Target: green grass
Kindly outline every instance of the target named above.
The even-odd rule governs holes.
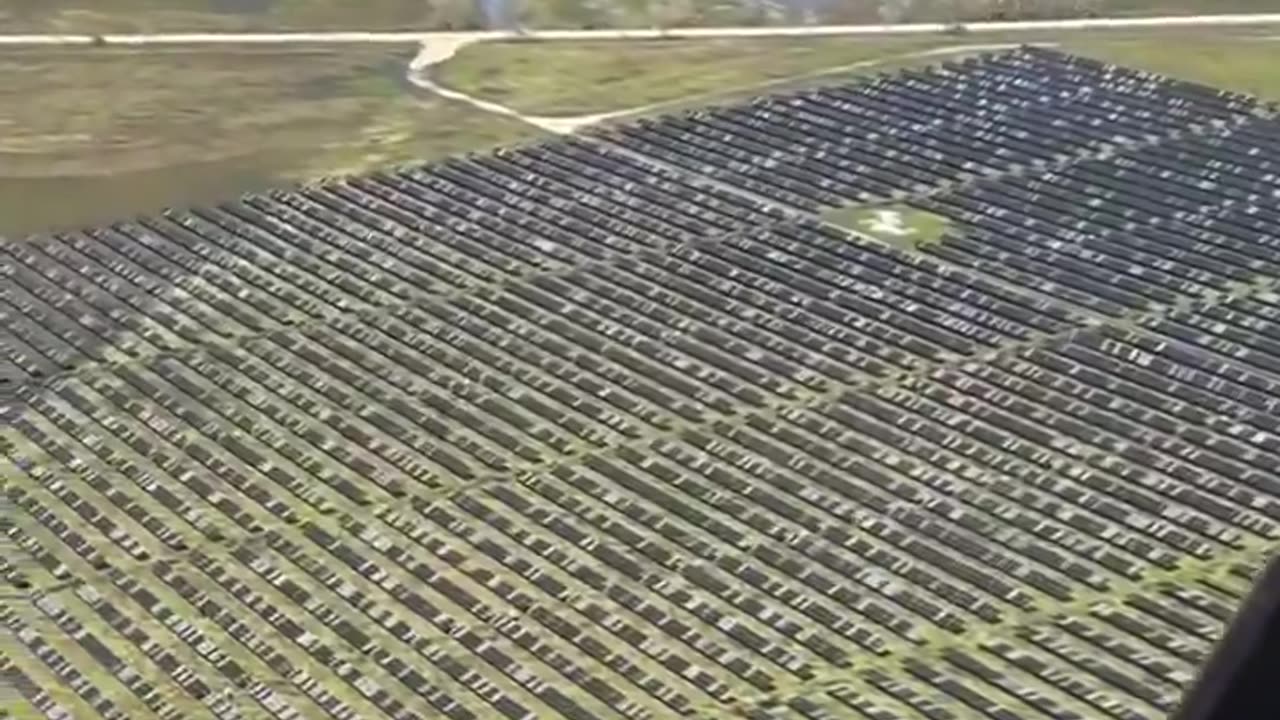
[[[1222,38],[1186,35],[1171,43],[1166,38],[1132,38],[1120,40],[1079,40],[1067,44],[1069,50],[1107,61],[1156,72],[1221,88],[1239,91],[1274,100],[1280,99],[1280,40],[1270,40],[1250,35]]]
[[[86,49],[46,50],[0,53],[0,235],[19,235],[46,228],[79,226],[174,206],[229,199],[245,191],[439,156],[526,139],[535,133],[529,126],[431,96],[417,96],[401,77],[413,49],[356,49],[345,47],[206,51]]]
[[[569,42],[501,42],[468,46],[438,68],[436,76],[443,85],[501,103],[531,115],[572,115],[614,111],[755,86],[765,82],[957,43],[953,38],[925,37],[894,40],[851,38],[680,40]]]
[[[296,47],[143,50],[71,48],[0,51],[0,235],[21,235],[43,229],[76,227],[176,205],[200,204],[230,198],[246,191],[487,147],[532,137],[536,132],[522,123],[414,92],[402,79],[412,48]],[[957,37],[676,40],[580,43],[507,42],[468,47],[436,71],[444,84],[539,115],[587,114],[645,107],[651,113],[732,100],[759,93],[843,81],[855,76],[939,61],[941,56],[911,57],[923,50],[973,43],[1010,42],[1011,36],[970,35]],[[1280,100],[1280,43],[1260,37],[1277,29],[1260,28],[1213,36],[1191,31],[1016,37],[1028,41],[1059,40],[1067,50]],[[160,7],[152,0],[115,0],[111,6]],[[386,0],[377,0],[368,14],[376,18]],[[319,18],[325,1],[307,11]],[[291,0],[282,0],[273,12],[284,12]],[[59,0],[50,6],[73,6],[71,0]]]
[[[29,703],[24,699],[20,698],[14,702],[17,704],[11,708],[0,708],[0,720],[45,720],[46,716],[40,711]]]
[[[1280,42],[1264,39],[1265,34],[1280,32],[1276,27],[1213,32],[1180,29],[1078,33],[931,35],[890,38],[853,37],[695,40],[677,39],[624,42],[499,42],[468,46],[434,70],[440,83],[535,116],[583,115],[634,110],[650,112],[728,101],[760,93],[846,81],[853,77],[934,63],[947,58],[919,53],[973,45],[1057,42],[1063,49],[1210,84],[1273,97],[1280,96]],[[951,57],[973,52],[959,49]]]
[[[849,206],[828,211],[822,216],[825,221],[871,237],[885,244],[906,249],[919,249],[940,242],[949,224],[945,218],[901,204],[886,204],[871,206]]]

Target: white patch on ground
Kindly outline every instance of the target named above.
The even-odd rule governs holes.
[[[906,237],[917,233],[917,230],[904,225],[901,213],[896,210],[877,210],[874,217],[860,221],[861,226],[878,235],[888,235],[896,237]]]

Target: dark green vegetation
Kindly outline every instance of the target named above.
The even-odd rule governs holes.
[[[1255,100],[1030,48],[911,74],[612,127],[570,138],[0,246],[7,274],[0,296],[0,672],[33,712],[82,718],[667,718],[939,717],[1165,719],[1247,588],[1251,574],[1279,545],[1280,215],[1274,211],[1280,120]],[[821,217],[853,218],[889,197],[916,227],[949,225],[944,238],[909,251],[853,235]]]
[[[403,78],[412,48],[243,48],[198,50],[47,49],[0,52],[0,234],[18,235],[44,228],[74,226],[218,198],[231,199],[243,191],[435,157],[514,141],[534,135],[532,127],[427,95],[415,94]]]

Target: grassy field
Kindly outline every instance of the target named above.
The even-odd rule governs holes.
[[[402,78],[411,49],[237,49],[233,52],[89,50],[47,50],[0,53],[0,233],[13,235],[53,226],[74,226],[160,208],[232,197],[246,190],[422,159],[519,140],[534,133],[529,126],[437,98],[417,96]]]
[[[416,92],[402,80],[412,48],[257,47],[228,49],[48,49],[0,51],[0,234],[14,236],[43,229],[79,226],[171,206],[211,202],[251,190],[486,147],[532,137],[536,131],[524,124]],[[903,66],[938,61],[943,56],[916,57],[920,52],[977,43],[1051,40],[1088,55],[1280,100],[1280,42],[1262,38],[1278,29],[1259,29],[1215,36],[1189,32],[1136,35],[924,36],[893,38],[737,39],[718,41],[665,40],[629,43],[501,43],[468,47],[436,71],[446,85],[538,115],[584,114],[647,107],[650,113],[731,100],[762,92],[841,81],[857,74],[893,71]],[[158,0],[128,0],[135,8],[160,7]],[[395,5],[394,0],[373,0],[372,8]],[[310,12],[333,6],[317,1]],[[293,6],[284,1],[272,13]],[[11,14],[17,5],[0,3]]]
[[[435,76],[443,85],[499,102],[531,115],[571,115],[613,111],[752,87],[766,82],[955,43],[955,38],[929,37],[893,39],[806,38],[695,40],[662,40],[625,42],[502,42],[468,46],[439,68]]]
[[[1280,40],[1269,40],[1253,34],[1224,38],[1187,36],[1174,43],[1157,39],[1081,40],[1069,43],[1067,47],[1076,52],[1116,63],[1153,71],[1214,86],[1248,93],[1280,102]]]
[[[444,85],[505,104],[530,115],[569,115],[613,112],[657,104],[682,106],[732,99],[757,92],[840,81],[856,75],[881,72],[943,60],[941,55],[918,56],[923,51],[944,51],[951,48],[964,55],[963,46],[1023,42],[1054,42],[1071,51],[1197,81],[1280,99],[1280,41],[1264,39],[1272,29],[1212,35],[1202,32],[1179,31],[1018,35],[917,36],[897,38],[859,38],[664,40],[621,43],[597,42],[511,42],[469,46],[437,69],[436,76]]]

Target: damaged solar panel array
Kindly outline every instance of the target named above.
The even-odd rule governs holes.
[[[1253,101],[1030,48],[850,86],[790,95],[523,148],[2,245],[3,503],[0,622],[13,639],[0,654],[0,674],[46,717],[281,718],[648,718],[740,714],[755,718],[1164,718],[1280,533],[1278,401],[1280,297],[1272,292],[1274,122]],[[954,221],[946,241],[917,253],[880,246],[806,214],[827,205],[895,196]]]

